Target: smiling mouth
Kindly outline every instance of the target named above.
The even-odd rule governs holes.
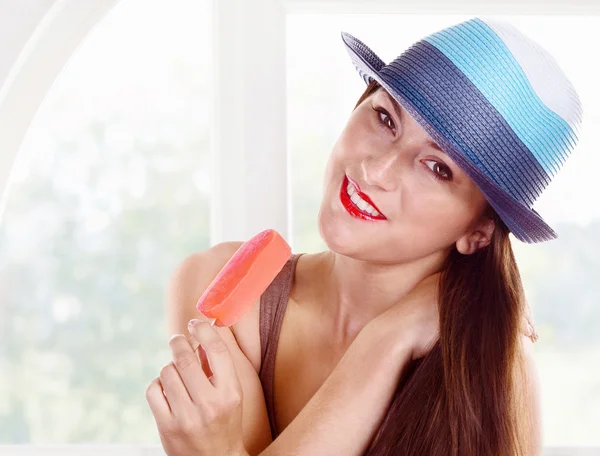
[[[353,216],[365,220],[388,220],[379,210],[368,196],[360,191],[358,185],[345,176],[340,189],[340,197],[343,207]]]

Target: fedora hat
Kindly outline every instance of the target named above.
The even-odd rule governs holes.
[[[516,238],[529,244],[557,238],[557,234],[533,208],[535,202],[570,155],[577,142],[582,113],[580,100],[573,86],[551,55],[538,44],[507,22],[477,17],[449,27],[429,35],[412,45],[389,64],[384,63],[371,49],[349,33],[342,32],[342,39],[356,69],[367,84],[375,80],[411,115],[439,146],[473,181]]]

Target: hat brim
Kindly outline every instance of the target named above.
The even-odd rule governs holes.
[[[342,39],[356,69],[366,84],[375,80],[413,117],[438,145],[469,177],[476,184],[488,201],[516,238],[523,242],[530,243],[536,243],[555,239],[559,236],[542,218],[536,211],[517,200],[497,185],[461,152],[445,139],[435,127],[425,120],[419,109],[394,88],[393,81],[389,81],[380,71],[386,64],[366,45],[348,33],[342,32]]]

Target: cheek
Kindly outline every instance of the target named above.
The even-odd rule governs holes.
[[[355,167],[356,155],[356,151],[362,149],[358,142],[362,136],[350,127],[353,125],[349,123],[340,135],[334,144],[327,160],[324,175],[324,183],[325,188],[334,178],[337,182],[337,177],[341,176],[350,168]]]
[[[376,131],[373,131],[368,119],[363,116],[353,115],[349,120],[334,147],[334,155],[344,160],[360,159],[368,154],[376,146],[374,142],[376,138]]]
[[[451,239],[458,238],[467,228],[471,220],[470,214],[472,210],[464,201],[453,196],[447,193],[446,189],[432,189],[428,191],[421,187],[421,191],[404,200],[406,209],[402,211],[406,215],[405,219],[409,222],[411,229],[415,232],[421,233],[429,237],[440,237],[440,239]]]

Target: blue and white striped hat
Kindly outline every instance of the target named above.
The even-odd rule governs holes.
[[[510,24],[496,20],[475,18],[431,34],[413,45],[387,65],[363,43],[348,33],[342,32],[342,38],[355,66],[366,83],[376,80],[403,108],[407,110],[432,138],[475,183],[510,230],[520,240],[531,244],[556,238],[557,234],[532,207],[576,145],[582,112],[580,100],[572,85],[550,54]]]

